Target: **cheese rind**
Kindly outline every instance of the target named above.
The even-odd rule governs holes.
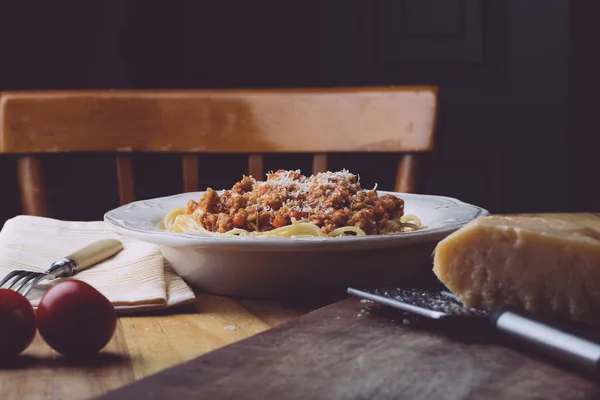
[[[507,306],[518,306],[534,314],[590,323],[600,323],[600,231],[581,224],[550,218],[489,216],[476,219],[442,240],[436,247],[433,272],[465,305],[491,310]]]

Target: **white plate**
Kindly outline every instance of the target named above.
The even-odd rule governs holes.
[[[233,237],[211,237],[189,234],[166,232],[158,227],[165,215],[173,208],[186,206],[188,199],[198,201],[205,192],[193,192],[134,202],[107,212],[104,217],[105,221],[118,233],[160,245],[179,247],[231,247],[251,250],[270,251],[295,250],[299,248],[309,248],[316,251],[333,250],[349,246],[355,248],[405,245],[426,242],[445,236],[470,221],[480,216],[490,214],[485,209],[448,197],[378,191],[379,195],[392,194],[405,200],[405,213],[417,215],[422,221],[426,228],[419,231],[389,235],[374,235],[362,237],[316,238],[255,238]]]
[[[320,238],[269,238],[213,237],[167,232],[160,229],[159,225],[166,214],[175,207],[184,207],[189,199],[198,200],[204,192],[187,193],[134,202],[107,212],[104,217],[107,224],[117,233],[159,245],[164,256],[172,265],[178,274],[196,288],[219,294],[266,298],[296,294],[303,295],[308,290],[341,290],[350,285],[363,286],[370,284],[394,284],[415,272],[419,266],[430,261],[431,253],[438,241],[475,218],[490,214],[485,209],[448,197],[378,191],[380,195],[390,193],[405,200],[405,213],[417,215],[426,227],[419,231],[395,234],[358,237]]]

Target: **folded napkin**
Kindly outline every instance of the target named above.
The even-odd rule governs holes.
[[[86,222],[72,222],[32,216],[18,216],[7,221],[0,232],[0,279],[13,270],[29,270],[37,272],[44,272],[51,263],[72,253],[98,240],[112,238],[120,240],[123,244],[124,249],[116,255],[74,275],[75,278],[90,284],[107,297],[118,311],[134,311],[166,308],[193,302],[195,298],[193,291],[173,270],[162,256],[158,246],[116,234],[102,221]],[[28,296],[33,305],[37,306],[44,293],[53,283],[44,279]]]

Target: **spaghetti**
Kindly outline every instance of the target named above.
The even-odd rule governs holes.
[[[390,193],[379,197],[375,189],[368,191],[362,189],[356,176],[346,170],[321,173],[307,177],[296,171],[280,170],[267,175],[267,181],[257,181],[250,176],[245,176],[230,189],[219,193],[209,188],[198,202],[190,200],[185,208],[181,206],[170,211],[164,219],[164,227],[167,231],[214,236],[277,237],[282,238],[361,236],[415,231],[423,227],[418,217],[404,214],[404,201]]]

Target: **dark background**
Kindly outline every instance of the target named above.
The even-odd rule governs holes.
[[[420,192],[448,195],[485,207],[494,212],[542,212],[595,211],[599,210],[595,176],[596,146],[594,64],[592,32],[596,27],[593,2],[558,0],[432,0],[260,2],[236,1],[174,1],[20,2],[0,0],[0,91],[36,89],[132,88],[246,88],[433,84],[441,86],[438,132],[435,154],[428,156],[420,177]],[[44,166],[55,216],[67,219],[100,219],[104,212],[117,205],[114,161],[111,154],[44,155]],[[139,154],[135,158],[136,196],[146,198],[181,192],[180,164],[176,155]],[[342,155],[333,157],[330,169],[346,167],[362,175],[366,187],[377,181],[381,189],[391,189],[396,165],[394,156]],[[203,156],[200,171],[201,186],[230,187],[247,168],[244,155]],[[0,156],[1,221],[19,212],[14,156]],[[268,156],[265,169],[298,168],[310,172],[310,157],[300,155]]]

